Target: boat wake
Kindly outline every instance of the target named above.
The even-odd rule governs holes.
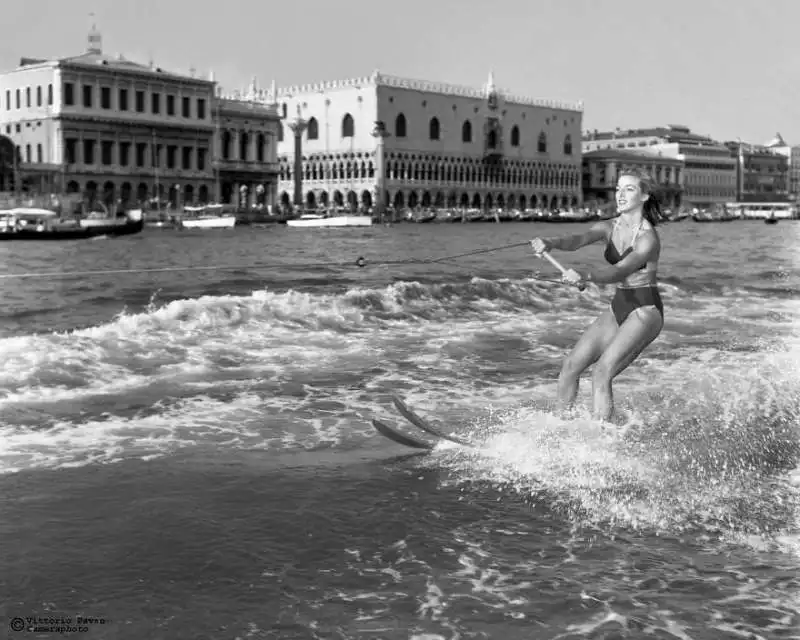
[[[626,400],[632,410],[627,423],[618,429],[594,421],[583,411],[570,420],[537,409],[519,408],[498,413],[458,433],[484,442],[477,450],[442,442],[424,464],[437,464],[453,472],[447,482],[468,486],[487,482],[535,500],[555,501],[556,507],[578,520],[636,529],[661,535],[697,530],[731,541],[779,542],[800,553],[800,390],[797,360],[790,352],[762,353],[752,368],[744,368],[741,356],[729,357],[730,368],[706,369],[702,378],[670,384],[670,371],[665,371],[665,382],[659,390],[641,389]]]

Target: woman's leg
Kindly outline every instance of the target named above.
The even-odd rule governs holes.
[[[598,360],[613,339],[618,329],[617,323],[612,310],[607,310],[596,319],[583,334],[568,356],[564,359],[558,381],[558,408],[562,410],[571,408],[578,391],[578,380],[581,374],[590,366]]]
[[[596,363],[593,372],[593,413],[595,418],[602,420],[610,420],[614,409],[611,383],[614,378],[632,363],[635,358],[658,336],[663,326],[663,317],[654,306],[636,308],[623,323]]]

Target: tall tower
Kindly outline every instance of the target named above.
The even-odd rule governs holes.
[[[490,70],[487,84],[485,88],[485,95],[487,110],[484,125],[484,162],[491,164],[496,164],[501,161],[503,153],[503,141],[500,105],[500,96],[495,84],[493,72]]]

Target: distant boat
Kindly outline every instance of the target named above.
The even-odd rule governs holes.
[[[407,220],[411,222],[420,223],[429,223],[434,221],[437,216],[436,212],[426,211],[428,212],[423,212],[413,213],[409,212],[407,215]]]
[[[547,215],[536,219],[536,221],[554,223],[581,223],[595,220],[598,217],[593,213],[580,213],[560,212],[562,213]]]
[[[717,222],[728,222],[738,220],[738,216],[732,216],[726,215],[716,216],[693,214],[692,219],[696,222],[702,223]]]
[[[371,216],[348,215],[337,215],[329,217],[321,214],[302,214],[300,218],[292,219],[286,221],[287,226],[294,227],[340,227],[371,226],[373,223]]]
[[[20,207],[0,212],[0,240],[58,240],[83,239],[101,236],[119,236],[135,234],[141,231],[144,225],[142,209],[128,210],[125,215],[112,217],[91,217],[80,219],[61,219],[55,211],[28,207]]]
[[[690,214],[687,212],[679,212],[677,213],[666,216],[665,220],[669,222],[679,222],[684,220],[688,218]]]
[[[181,227],[189,229],[209,229],[232,228],[236,225],[236,216],[232,214],[223,214],[223,205],[219,204],[209,204],[200,207],[188,206],[184,206],[184,215],[180,217],[179,224]]]

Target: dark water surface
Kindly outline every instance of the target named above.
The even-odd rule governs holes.
[[[57,637],[58,633],[14,632],[12,617],[101,617],[76,637],[140,639],[333,638],[498,639],[655,638],[800,638],[798,442],[798,316],[800,223],[700,225],[689,221],[663,227],[661,276],[666,315],[664,332],[614,384],[618,403],[629,416],[626,427],[610,433],[584,416],[566,422],[536,408],[553,393],[561,359],[590,321],[607,306],[612,288],[582,293],[549,281],[555,271],[522,246],[432,263],[439,258],[577,230],[581,225],[514,224],[416,225],[346,229],[239,228],[230,232],[153,232],[112,240],[0,244],[0,274],[118,272],[0,280],[0,609],[12,638]],[[399,393],[422,413],[481,443],[475,450],[444,443],[423,457],[381,438],[370,426],[372,416],[411,430],[391,407],[391,393]],[[556,256],[576,268],[600,263],[601,247]],[[587,379],[579,400],[589,404]]]

